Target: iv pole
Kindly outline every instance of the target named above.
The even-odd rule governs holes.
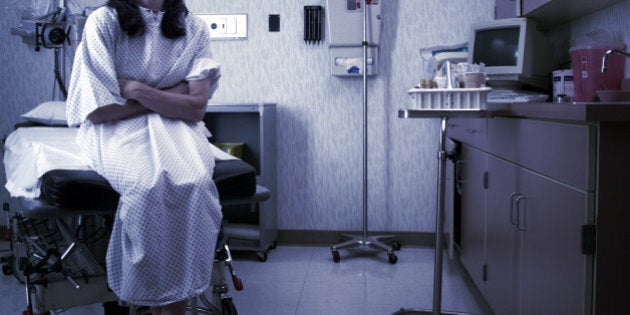
[[[363,54],[362,67],[363,89],[363,150],[362,154],[363,170],[362,196],[363,206],[363,227],[362,236],[345,234],[341,237],[348,240],[333,246],[331,248],[334,263],[338,263],[341,258],[339,252],[342,249],[366,248],[387,251],[389,262],[394,265],[397,261],[397,257],[393,251],[401,248],[400,242],[394,240],[391,247],[381,241],[386,239],[391,240],[397,237],[393,235],[382,235],[368,236],[368,77],[368,38],[367,34],[368,30],[368,8],[367,4],[368,0],[364,0],[360,2],[363,6],[363,39],[362,44]]]

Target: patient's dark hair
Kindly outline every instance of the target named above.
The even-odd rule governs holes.
[[[144,34],[146,25],[139,8],[137,0],[108,0],[107,5],[115,9],[118,14],[118,20],[122,30],[130,36],[140,36]],[[166,37],[173,39],[186,35],[186,31],[184,25],[184,17],[189,13],[183,1],[184,0],[164,0],[163,8],[165,12],[160,26],[162,34]]]

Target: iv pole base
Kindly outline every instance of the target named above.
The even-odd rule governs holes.
[[[347,240],[338,244],[331,246],[331,252],[333,257],[333,261],[337,263],[342,259],[338,250],[353,249],[368,249],[379,250],[387,252],[388,257],[390,264],[395,264],[397,261],[397,257],[393,251],[398,250],[402,247],[399,241],[394,239],[398,238],[394,235],[382,235],[366,236],[358,235],[344,234],[340,237]],[[386,241],[390,241],[392,245],[385,244]]]

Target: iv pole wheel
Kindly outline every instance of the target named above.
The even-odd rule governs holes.
[[[391,245],[393,249],[397,251],[401,249],[402,245],[400,241],[395,240],[391,242]]]
[[[339,252],[340,251],[334,250],[332,252],[333,261],[336,263],[340,262],[341,258]]]
[[[390,253],[388,253],[388,257],[390,264],[396,264],[398,259],[396,255],[392,252]]]

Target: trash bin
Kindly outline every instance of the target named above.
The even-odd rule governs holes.
[[[625,57],[620,55],[611,55],[607,61],[607,73],[601,73],[602,62],[602,58],[606,51],[610,49],[625,49],[625,45],[620,43],[587,40],[574,46],[569,49],[571,56],[573,74],[574,92],[574,101],[581,102],[591,102],[595,100],[597,90],[616,90],[620,89],[621,81],[624,77]]]

